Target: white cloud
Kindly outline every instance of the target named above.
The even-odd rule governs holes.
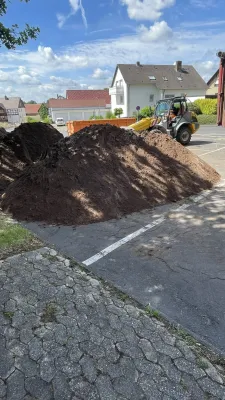
[[[106,69],[104,70],[100,68],[96,68],[93,73],[92,76],[92,78],[97,79],[105,79],[110,77],[108,76],[112,73],[110,71]]]
[[[175,4],[176,0],[120,0],[121,4],[128,7],[127,8],[128,15],[130,19],[141,20],[156,20],[161,17],[162,13],[162,10],[166,8],[171,7]]]
[[[146,26],[142,25],[138,28],[138,32],[142,41],[149,42],[161,40],[166,40],[172,37],[173,36],[173,32],[172,30],[165,21],[160,21],[162,22],[156,22],[148,29]]]
[[[195,7],[202,8],[211,8],[216,6],[216,4],[215,0],[190,0],[191,5]]]
[[[71,7],[71,11],[70,13],[66,15],[59,13],[56,14],[56,15],[58,22],[58,26],[60,29],[64,26],[66,22],[70,17],[75,15],[80,9],[81,13],[81,16],[85,27],[88,28],[88,25],[85,10],[82,3],[82,0],[69,0],[69,3]]]

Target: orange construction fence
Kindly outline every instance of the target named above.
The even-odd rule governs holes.
[[[98,124],[98,125],[103,124],[110,124],[119,127],[123,127],[128,126],[136,122],[136,118],[119,118],[117,119],[113,119],[93,120],[87,120],[71,121],[67,122],[67,131],[69,136],[79,131],[85,127]]]

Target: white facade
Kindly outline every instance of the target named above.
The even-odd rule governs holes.
[[[54,123],[55,122],[57,118],[63,118],[65,122],[77,120],[89,120],[92,115],[100,116],[98,115],[100,115],[104,117],[106,116],[106,112],[110,110],[110,104],[107,108],[101,107],[97,107],[77,108],[49,108],[49,114]]]
[[[201,98],[205,98],[206,90],[193,89],[187,90],[172,90],[174,89],[166,90],[158,89],[154,83],[144,84],[133,84],[127,85],[123,77],[119,68],[118,67],[114,82],[114,86],[109,89],[109,93],[111,96],[111,107],[112,113],[115,108],[122,108],[123,112],[122,117],[131,117],[133,116],[137,106],[139,106],[141,109],[147,106],[154,106],[160,100],[169,97],[180,96],[186,94],[188,99],[193,102],[195,100]]]
[[[26,116],[25,107],[21,108],[9,109],[7,109],[8,122],[12,124],[20,124],[26,121]]]

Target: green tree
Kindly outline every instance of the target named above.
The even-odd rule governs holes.
[[[27,104],[37,104],[37,102],[33,100],[31,100],[27,102],[24,103]]]
[[[46,104],[44,103],[43,102],[39,110],[39,114],[41,118],[42,121],[46,119],[48,116],[48,109]]]
[[[121,108],[115,108],[114,111],[115,116],[119,116],[119,119],[120,117],[123,113],[123,109]]]
[[[10,27],[6,27],[3,23],[0,22],[0,48],[3,44],[7,49],[14,49],[18,46],[20,46],[27,43],[29,39],[36,39],[40,30],[38,27],[31,27],[30,25],[26,24],[25,29],[21,31],[20,32],[18,24],[14,24]],[[0,0],[0,17],[2,17],[7,13],[8,5],[7,7],[8,1],[9,0]],[[31,0],[21,0],[20,1],[28,2]]]

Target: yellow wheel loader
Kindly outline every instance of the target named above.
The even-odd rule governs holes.
[[[162,100],[158,101],[155,110],[153,117],[145,118],[127,127],[134,130],[138,132],[145,130],[153,131],[156,130],[169,134],[170,136],[178,141],[183,145],[187,145],[190,141],[193,134],[198,130],[200,126],[195,113],[188,110],[188,106],[187,101],[185,96],[175,97]]]

